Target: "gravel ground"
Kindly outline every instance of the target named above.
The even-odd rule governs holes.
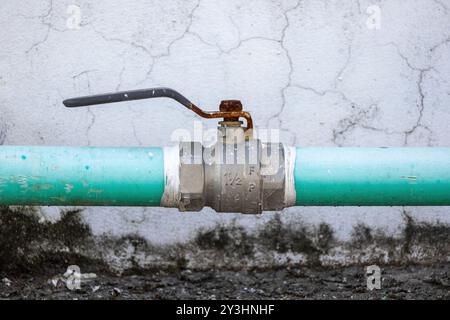
[[[0,286],[0,298],[5,299],[445,299],[450,300],[450,263],[430,266],[382,266],[382,289],[369,291],[366,285],[365,267],[351,267],[330,269],[302,267],[295,269],[287,269],[259,271],[200,271],[184,270],[180,272],[150,272],[138,275],[113,276],[97,273],[94,279],[82,281],[81,290],[69,290],[66,286],[63,275],[3,277]]]

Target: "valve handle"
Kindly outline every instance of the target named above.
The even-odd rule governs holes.
[[[68,99],[63,101],[63,104],[67,107],[78,107],[102,104],[136,100],[164,97],[171,98],[175,100],[186,107],[190,109],[192,104],[189,100],[178,92],[172,89],[163,87],[154,88],[119,92],[87,96]]]
[[[175,100],[193,112],[204,118],[224,118],[224,120],[233,120],[241,117],[246,119],[247,123],[246,131],[253,128],[253,124],[251,116],[248,112],[242,111],[242,107],[232,108],[228,107],[222,110],[223,101],[221,105],[220,111],[211,111],[213,112],[204,111],[195,105],[180,93],[170,88],[162,87],[152,88],[138,90],[115,92],[117,93],[110,93],[72,98],[64,100],[63,103],[65,106],[70,108],[119,102],[146,99],[164,97],[170,98]]]

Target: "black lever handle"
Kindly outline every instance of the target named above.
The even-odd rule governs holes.
[[[229,121],[235,121],[241,117],[247,120],[247,130],[253,129],[253,123],[250,113],[243,111],[241,103],[238,101],[230,104],[230,101],[221,102],[220,111],[204,111],[195,105],[178,92],[172,89],[163,87],[158,88],[153,88],[112,93],[79,97],[65,100],[62,103],[67,107],[79,107],[117,102],[137,100],[164,97],[173,99],[203,118],[222,118]]]
[[[75,98],[68,99],[63,101],[63,104],[67,107],[78,107],[102,104],[126,101],[139,100],[143,99],[165,97],[170,98],[175,100],[189,109],[192,107],[192,103],[185,97],[178,92],[172,89],[163,87],[153,88],[112,93],[79,97]]]

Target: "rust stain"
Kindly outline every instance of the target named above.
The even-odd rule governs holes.
[[[253,129],[253,122],[250,113],[242,111],[242,104],[237,100],[226,100],[221,103],[220,107],[220,111],[214,111],[210,112],[204,111],[192,103],[189,108],[198,115],[204,118],[209,118],[207,119],[216,118],[222,118],[226,121],[233,121],[236,119],[242,118],[246,119],[247,123],[246,131]]]

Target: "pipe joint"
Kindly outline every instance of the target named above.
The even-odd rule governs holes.
[[[293,179],[285,177],[289,174],[293,175],[292,171],[286,172],[286,164],[285,149],[281,143],[263,143],[258,139],[249,138],[242,127],[234,123],[223,123],[219,128],[217,142],[211,146],[205,147],[197,142],[180,142],[179,147],[179,197],[178,207],[180,211],[199,211],[205,206],[211,207],[218,212],[238,212],[252,214],[260,213],[264,210],[280,210],[289,205],[285,200],[292,198],[285,194],[296,189],[292,186],[286,187],[287,182],[293,184]]]

